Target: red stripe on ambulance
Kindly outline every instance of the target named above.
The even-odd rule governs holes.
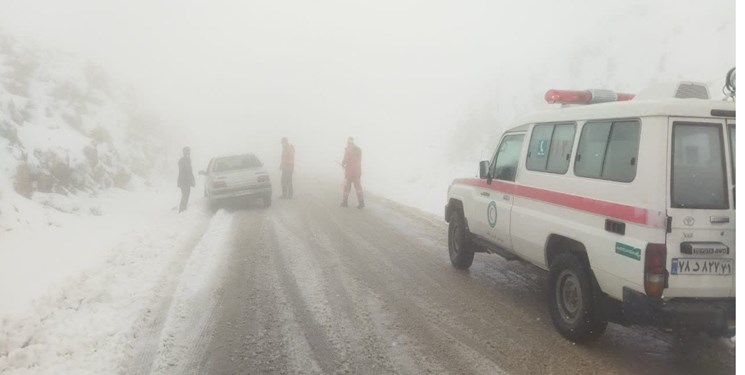
[[[541,201],[574,209],[638,224],[664,228],[665,222],[665,215],[659,212],[646,209],[574,195],[498,181],[494,180],[489,184],[483,179],[456,179],[453,183],[479,187]]]

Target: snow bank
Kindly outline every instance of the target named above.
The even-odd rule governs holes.
[[[221,209],[212,220],[203,237],[192,253],[182,274],[164,325],[160,335],[157,355],[152,365],[151,372],[157,374],[182,374],[191,373],[203,359],[203,355],[199,351],[203,349],[205,334],[214,323],[214,313],[221,287],[219,282],[228,258],[228,253],[232,248],[233,214]]]
[[[136,193],[113,191],[99,202],[109,214],[102,216],[60,215],[59,226],[15,232],[0,239],[0,302],[0,374],[59,374],[64,373],[97,374],[122,372],[124,360],[131,354],[133,343],[147,328],[151,310],[171,291],[166,288],[180,272],[172,268],[189,257],[194,241],[201,234],[211,215],[196,201],[185,214],[176,214],[173,208],[178,196],[177,192],[152,190]],[[162,200],[167,195],[173,196],[174,202]]]

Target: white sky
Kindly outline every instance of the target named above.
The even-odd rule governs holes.
[[[363,145],[403,157],[417,142],[440,149],[476,107],[495,112],[495,118],[503,122],[540,103],[547,88],[607,88],[637,92],[651,80],[685,79],[708,81],[720,79],[735,62],[735,1],[664,0],[594,1],[414,1],[392,0],[360,1],[200,1],[0,0],[0,27],[10,33],[83,56],[101,64],[121,82],[133,85],[169,125],[191,141],[195,153],[237,150],[244,146],[275,153],[281,135],[289,136],[298,149],[325,161],[342,151],[347,135],[355,135]],[[507,125],[495,123],[495,134]]]

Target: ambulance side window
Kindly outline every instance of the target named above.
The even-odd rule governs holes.
[[[574,141],[575,133],[575,124],[540,124],[534,126],[529,145],[526,162],[526,168],[533,171],[546,172],[561,174],[565,174],[568,170],[570,157]]]
[[[640,124],[635,120],[622,120],[620,121],[609,121],[589,122],[584,125],[578,147],[574,171],[576,176],[601,179],[622,182],[630,182],[634,180],[636,172],[639,142]]]
[[[494,164],[492,162],[491,176],[495,179],[505,181],[514,181],[519,160],[524,136],[523,134],[514,134],[512,135],[506,135],[503,139],[497,151]]]

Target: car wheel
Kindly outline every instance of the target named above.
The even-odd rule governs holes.
[[[451,263],[456,269],[467,269],[472,265],[474,257],[473,247],[469,238],[468,230],[465,225],[465,220],[461,211],[457,211],[450,215],[448,234],[448,246]]]
[[[563,253],[556,256],[550,266],[549,283],[549,310],[554,325],[561,335],[573,342],[581,343],[592,341],[601,336],[607,326],[607,322],[600,303],[601,293],[594,285],[590,271],[580,261],[577,257],[569,253]]]
[[[266,208],[270,207],[272,203],[272,199],[271,195],[265,195],[263,198],[263,204],[265,208]]]

